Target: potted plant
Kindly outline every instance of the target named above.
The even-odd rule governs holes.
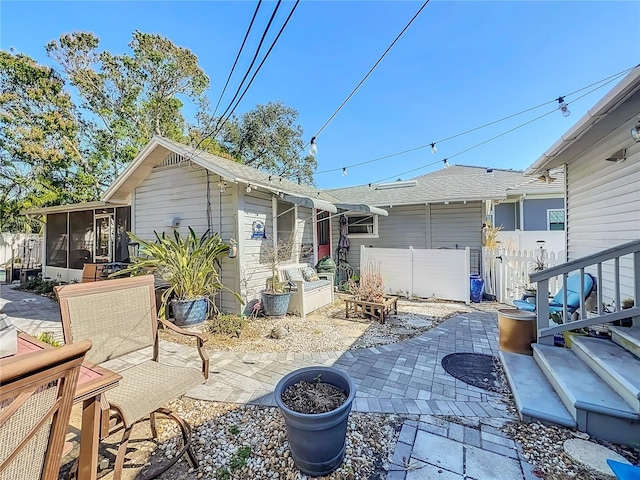
[[[275,390],[275,400],[284,418],[290,450],[296,466],[304,473],[313,476],[327,475],[339,467],[344,457],[346,446],[346,437],[348,418],[356,392],[356,385],[347,373],[336,368],[324,366],[313,366],[299,369],[288,374],[279,381]]]
[[[230,290],[222,285],[216,265],[219,264],[219,259],[227,254],[229,246],[223,242],[218,234],[209,235],[208,231],[199,238],[190,226],[189,232],[184,239],[177,230],[171,236],[154,232],[156,238],[155,242],[145,241],[132,233],[128,233],[131,240],[139,244],[139,255],[134,257],[130,265],[115,275],[120,276],[126,274],[132,275],[154,273],[168,286],[162,294],[159,316],[164,317],[171,302],[175,323],[179,325],[190,325],[200,323],[206,319],[210,305],[216,308],[212,300],[215,294],[222,289]],[[241,298],[237,293],[233,292],[241,303]]]
[[[278,270],[278,266],[284,262],[290,261],[292,257],[294,241],[292,236],[291,238],[263,246],[261,253],[261,262],[269,264],[271,276],[267,281],[267,288],[261,293],[262,301],[262,308],[266,316],[282,316],[286,315],[288,309],[290,298],[290,291],[285,290],[289,283],[281,281]]]

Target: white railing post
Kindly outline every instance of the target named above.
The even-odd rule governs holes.
[[[537,331],[538,343],[549,345],[553,345],[553,335],[541,337],[540,332],[541,330],[549,327],[549,299],[548,279],[545,279],[538,282],[536,294],[537,316]]]

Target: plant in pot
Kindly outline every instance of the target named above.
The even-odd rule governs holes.
[[[288,282],[282,282],[278,270],[278,266],[283,263],[291,261],[294,248],[294,238],[293,236],[288,239],[274,242],[270,245],[263,245],[260,253],[261,263],[265,263],[269,265],[271,275],[267,282],[267,288],[261,293],[263,310],[266,316],[285,316],[288,309],[290,298],[290,292],[285,289],[289,287]]]
[[[165,318],[170,301],[173,311],[175,323],[182,326],[200,323],[207,318],[210,305],[215,309],[215,305],[212,300],[217,292],[223,289],[231,291],[222,285],[217,267],[221,258],[227,254],[229,246],[223,242],[218,233],[210,235],[208,231],[199,238],[190,226],[189,232],[184,239],[176,229],[172,236],[154,232],[157,239],[153,242],[144,240],[132,233],[128,233],[131,240],[139,244],[139,255],[132,258],[132,263],[126,268],[118,272],[114,276],[146,274],[153,273],[167,286],[161,296],[161,304],[158,315]],[[239,301],[244,303],[238,293],[232,292]]]
[[[296,465],[302,472],[311,476],[327,475],[339,467],[343,460],[346,448],[346,435],[349,415],[356,392],[356,385],[347,373],[334,367],[320,366],[300,368],[288,374],[279,381],[275,390],[275,400],[284,418],[287,432],[287,437],[292,456]]]

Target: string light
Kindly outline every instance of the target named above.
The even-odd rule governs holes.
[[[316,143],[316,138],[317,137],[313,136],[310,142],[309,155],[312,155],[310,156],[315,157],[316,156],[318,151]]]
[[[558,108],[562,113],[563,117],[567,117],[569,116],[571,112],[569,110],[567,105],[564,101],[564,97],[560,96],[557,100],[559,105],[558,104]]]
[[[437,152],[437,150],[436,143],[432,143],[430,144],[431,146],[431,150],[432,154],[436,154]]]
[[[444,160],[443,158],[443,162],[444,168],[449,168],[449,165],[446,157]]]
[[[351,168],[406,154],[429,147],[433,145],[437,148],[437,144],[468,134],[529,112],[550,104],[558,102],[557,98],[524,110],[467,130],[453,135],[435,142],[430,143],[398,152],[353,164],[347,166],[347,168]],[[566,95],[562,98],[576,94],[595,86],[596,87],[573,100],[575,102],[612,82],[636,68],[640,66],[639,64],[588,85],[580,88]],[[329,173],[342,170],[342,167],[315,172],[314,175]],[[547,114],[534,118],[536,120],[547,115]],[[524,123],[522,126],[532,122],[531,121]],[[491,140],[498,137],[492,137]],[[436,163],[440,163],[439,159]],[[449,159],[453,158],[450,155]]]
[[[342,176],[347,176],[347,171],[346,167],[343,167],[342,170]]]

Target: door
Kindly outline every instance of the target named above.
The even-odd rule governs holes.
[[[325,256],[331,256],[331,241],[329,212],[325,211],[317,210],[317,238],[318,242],[317,255],[318,260],[322,259]]]
[[[95,234],[95,247],[94,258],[95,263],[108,263],[113,261],[113,249],[115,233],[114,228],[114,213],[107,213],[105,214],[96,214],[95,219],[95,226],[94,230]]]

